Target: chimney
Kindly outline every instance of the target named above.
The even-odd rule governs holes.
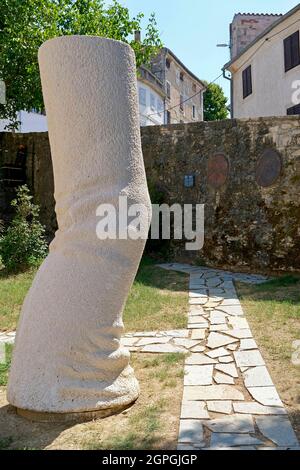
[[[141,40],[141,31],[137,31],[139,30],[135,31],[134,36],[135,42],[139,42],[140,44]]]

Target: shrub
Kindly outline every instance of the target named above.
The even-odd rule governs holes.
[[[38,264],[47,254],[47,244],[45,238],[45,228],[39,221],[39,207],[32,202],[33,197],[30,194],[29,188],[25,185],[18,188],[16,198],[10,203],[15,210],[15,215],[11,223],[0,239],[0,256],[3,264],[8,271],[15,271],[27,268]]]

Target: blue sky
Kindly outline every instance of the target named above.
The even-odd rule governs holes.
[[[128,7],[133,16],[141,11],[148,17],[151,12],[155,12],[163,43],[175,53],[185,64],[188,68],[200,78],[209,81],[214,80],[221,72],[221,68],[229,60],[229,49],[216,47],[216,43],[229,43],[229,25],[235,13],[240,12],[285,13],[299,3],[294,0],[213,0],[119,0],[123,5]],[[224,89],[229,97],[229,82],[221,78],[217,81]]]

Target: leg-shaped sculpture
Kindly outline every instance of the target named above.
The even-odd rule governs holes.
[[[129,364],[129,352],[120,346],[120,337],[123,331],[122,312],[144,248],[144,240],[117,239],[99,240],[96,234],[97,219],[96,210],[100,204],[108,203],[118,208],[119,196],[126,196],[129,204],[144,204],[151,213],[142,155],[139,128],[135,61],[133,52],[129,46],[117,41],[94,37],[71,36],[57,38],[46,42],[39,50],[39,62],[48,123],[54,173],[56,208],[59,229],[50,247],[50,253],[40,268],[24,303],[18,328],[8,388],[8,400],[24,414],[32,418],[47,419],[47,413],[57,413],[58,418],[67,413],[95,412],[104,416],[130,404],[137,398],[139,392],[138,383]]]

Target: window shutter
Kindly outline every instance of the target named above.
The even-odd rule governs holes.
[[[285,70],[286,72],[292,68],[292,52],[291,44],[292,40],[291,37],[289,37],[284,40],[284,52],[285,66]]]
[[[292,35],[292,38],[291,43],[292,41],[291,47],[292,63],[292,67],[297,67],[295,66],[299,65],[300,54],[299,45],[299,31]]]
[[[300,63],[300,48],[299,35],[299,31],[297,31],[291,35],[284,40],[284,52],[285,72],[286,72],[299,65]]]
[[[252,76],[251,65],[250,65],[242,72],[243,90],[243,97],[244,99],[251,94],[252,94]]]

